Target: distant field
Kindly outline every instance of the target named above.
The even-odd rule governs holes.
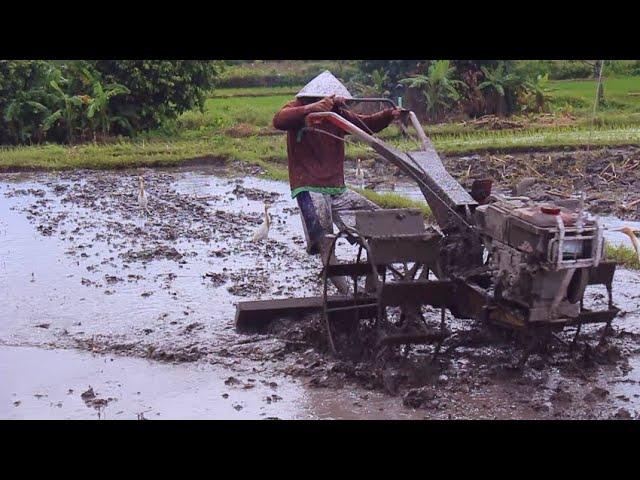
[[[640,113],[640,76],[634,77],[612,78],[604,78],[604,90],[606,103],[603,109],[622,111],[629,113],[633,112]],[[596,94],[596,82],[592,80],[561,80],[551,82],[553,99],[553,106],[560,107],[564,104],[573,106],[578,110],[586,110],[590,112],[593,108]]]
[[[217,130],[231,127],[238,124],[245,124],[255,128],[263,128],[269,126],[276,111],[282,107],[286,102],[290,101],[293,95],[287,94],[279,95],[249,97],[235,96],[224,98],[210,98],[206,100],[204,112],[196,111],[187,112],[178,119],[177,124],[182,133],[191,136],[199,134],[209,134]]]
[[[302,87],[302,85],[298,86],[266,87],[225,88],[216,89],[211,93],[210,98],[241,97],[263,96],[286,95],[294,96]]]
[[[347,79],[356,72],[355,62],[351,61],[328,60],[300,61],[285,60],[283,61],[258,61],[230,66],[218,77],[218,85],[222,87],[253,87],[288,86],[304,84],[327,68],[340,78]]]

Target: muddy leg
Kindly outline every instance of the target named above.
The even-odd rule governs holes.
[[[331,203],[330,196],[314,192],[301,192],[296,197],[299,206],[305,238],[307,245],[307,252],[311,254],[320,254],[324,265],[333,264],[337,263],[334,251],[331,250],[333,229],[331,210]],[[348,279],[345,277],[330,278],[331,283],[336,287],[341,294],[348,294],[350,290]]]
[[[437,344],[434,351],[431,361],[431,363],[434,363],[438,356],[445,339],[444,340],[444,336]],[[446,318],[446,312],[444,307],[441,307],[441,313],[440,330],[444,335],[446,328],[445,320]]]
[[[331,213],[326,211],[327,209],[322,195],[316,194],[312,192],[301,192],[296,197],[300,212],[303,229],[307,246],[307,253],[312,254],[316,254],[320,252],[321,243],[325,234],[332,233],[332,228],[330,218],[326,218]]]
[[[320,252],[322,259],[324,265],[334,265],[338,263],[335,253],[331,248],[332,241],[332,236],[327,235],[320,244]],[[341,294],[345,295],[349,294],[351,290],[348,277],[333,277],[329,280],[337,289]]]
[[[522,369],[525,365],[527,361],[530,356],[537,348],[539,339],[538,339],[537,335],[533,334],[530,338],[529,342],[520,360],[517,365],[517,369]]]
[[[610,333],[611,325],[612,321],[610,321],[605,324],[601,337],[597,346],[598,348],[603,346],[605,344],[608,333]]]
[[[569,351],[572,352],[577,342],[578,337],[581,331],[582,323],[579,323],[576,330],[575,334],[569,348]]]

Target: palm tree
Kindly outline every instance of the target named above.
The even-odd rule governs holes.
[[[409,78],[401,80],[402,83],[420,91],[424,98],[427,114],[430,119],[437,121],[441,116],[444,111],[452,107],[459,99],[460,95],[456,87],[465,87],[464,83],[456,79],[452,78],[455,72],[455,68],[451,67],[449,60],[436,60],[429,67],[426,75],[415,75]]]

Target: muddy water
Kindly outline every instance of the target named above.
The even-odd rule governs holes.
[[[230,172],[215,167],[140,171],[9,174],[0,175],[0,365],[3,381],[0,391],[0,417],[5,418],[146,418],[444,418],[509,418],[588,417],[607,418],[622,407],[635,415],[640,409],[638,398],[638,309],[640,305],[640,275],[622,270],[616,274],[616,301],[624,313],[616,323],[618,340],[629,362],[594,370],[585,380],[567,372],[565,364],[546,366],[533,380],[487,376],[496,365],[493,358],[505,358],[513,353],[491,347],[462,353],[443,367],[442,406],[429,412],[403,407],[401,399],[349,383],[341,388],[312,388],[319,375],[332,369],[332,362],[310,353],[291,357],[286,343],[271,337],[237,335],[232,328],[236,301],[317,294],[319,259],[305,255],[299,216],[285,184],[253,178],[239,165]],[[557,388],[578,400],[597,387],[608,392],[594,405],[556,405]],[[273,224],[268,242],[256,245],[248,240],[261,222],[264,201],[268,201]],[[137,207],[137,175],[144,175],[152,213],[143,216]],[[289,374],[294,368],[312,370],[318,363],[320,374],[314,379]],[[605,294],[597,289],[589,294],[588,303],[601,304]],[[94,395],[81,397],[91,387]]]
[[[353,391],[346,394],[327,390],[312,390],[285,379],[266,381],[253,380],[237,386],[230,379],[228,370],[205,364],[170,364],[135,358],[107,355],[98,355],[72,350],[53,350],[31,347],[0,347],[0,376],[4,380],[0,392],[0,418],[7,419],[240,419],[373,419],[384,418],[387,410],[396,410],[395,418],[423,418],[417,412],[406,409],[398,411],[383,394],[367,393],[365,402],[361,397],[366,394]],[[84,395],[91,388],[96,398]]]
[[[290,206],[285,198],[273,206],[274,227],[268,245],[235,247],[221,234],[219,239],[212,227],[208,241],[187,235],[160,244],[174,248],[188,259],[178,261],[160,256],[148,262],[128,262],[118,255],[123,252],[142,252],[157,246],[154,224],[162,223],[162,218],[138,216],[134,198],[114,196],[114,200],[123,204],[118,210],[93,210],[63,203],[59,198],[45,194],[49,201],[36,218],[45,226],[55,222],[56,211],[66,215],[57,226],[58,235],[42,235],[23,213],[34,197],[26,196],[4,199],[0,208],[3,234],[2,251],[2,286],[6,300],[0,307],[0,316],[6,319],[0,327],[0,333],[6,339],[38,341],[47,340],[52,332],[59,334],[72,333],[126,335],[134,330],[153,329],[147,335],[154,336],[160,316],[164,325],[175,325],[175,329],[206,319],[208,328],[222,333],[230,328],[228,319],[233,317],[235,296],[227,292],[227,282],[217,286],[202,275],[210,273],[228,276],[225,272],[238,272],[240,282],[249,276],[249,269],[264,273],[271,268],[268,257],[270,248],[275,252],[284,243],[289,244],[288,231],[299,231],[299,217],[283,213],[282,206]],[[231,202],[243,215],[237,237],[239,241],[246,240],[260,221],[261,202],[236,197],[230,193],[236,185],[233,181],[215,178],[208,174],[187,173],[179,176],[174,189],[178,195],[213,196],[219,202],[209,208],[228,207]],[[290,289],[285,286],[288,279],[309,277],[309,273],[300,260],[296,265],[288,265],[288,271],[269,276],[275,285],[265,285],[256,294],[274,293],[271,287],[282,288],[281,295]],[[134,234],[140,229],[150,231],[149,239],[121,236],[109,231],[115,222],[126,223]],[[278,197],[285,197],[282,183],[249,182],[250,188],[261,188],[267,191],[280,190]],[[33,322],[41,322],[45,317],[51,325],[48,331],[40,328],[41,335],[33,335]],[[20,188],[48,190],[41,183],[24,181],[18,184]],[[58,184],[74,190],[74,182],[61,180]],[[197,219],[193,219],[188,227],[198,228]],[[99,192],[102,197],[123,192]],[[11,185],[4,184],[0,196]],[[228,252],[240,251],[243,255],[233,255]],[[148,187],[150,196],[154,194],[152,187]]]
[[[305,255],[299,217],[285,185],[253,178],[241,180],[227,177],[215,167],[189,171],[177,170],[113,173],[3,175],[0,190],[0,360],[2,371],[0,418],[136,418],[141,411],[148,418],[384,418],[423,418],[387,397],[353,389],[347,394],[324,389],[306,389],[300,381],[279,375],[265,357],[282,346],[266,339],[266,347],[247,350],[247,339],[233,332],[234,305],[238,300],[304,295],[317,291],[318,260]],[[247,240],[262,220],[263,201],[269,201],[272,226],[268,243],[256,246]],[[148,217],[139,214],[135,198],[137,174],[145,175],[152,212]],[[102,408],[88,407],[79,395],[91,385],[100,399],[113,398]],[[138,254],[160,248],[174,248],[179,254],[155,254],[138,260]],[[191,362],[177,365],[153,360]],[[219,219],[223,211],[235,212]],[[365,394],[369,402],[356,401]],[[186,204],[175,199],[189,198]]]

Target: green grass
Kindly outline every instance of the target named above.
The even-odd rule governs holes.
[[[460,153],[484,151],[512,151],[536,149],[546,149],[563,147],[628,145],[640,143],[640,126],[612,128],[603,127],[585,128],[561,128],[533,131],[497,131],[477,132],[461,135],[442,136],[433,138],[433,142],[437,149],[443,153]]]
[[[635,250],[630,247],[623,245],[606,245],[605,250],[605,255],[607,259],[612,260],[625,267],[633,269],[640,270],[640,262],[636,253]]]
[[[593,110],[596,92],[596,80],[564,80],[549,82],[552,89],[552,104],[556,110],[570,105],[578,113],[583,113],[590,116]],[[619,113],[640,113],[640,96],[628,95],[632,93],[640,93],[640,76],[633,77],[605,78],[604,83],[605,105],[598,108],[602,111],[613,110]]]
[[[382,193],[367,189],[354,188],[354,190],[382,208],[416,208],[421,210],[425,219],[430,220],[432,219],[432,212],[428,205],[424,202],[413,200],[396,193],[390,192],[386,192]]]
[[[566,145],[571,146],[584,144],[603,145],[609,144],[618,145],[629,142],[628,134],[635,135],[635,131],[625,131],[629,127],[640,126],[640,97],[628,96],[629,92],[640,91],[640,77],[608,78],[605,83],[605,91],[610,106],[599,110],[595,125],[601,129],[621,129],[620,132],[598,132],[586,138],[584,132],[593,129],[592,109],[595,92],[595,84],[592,80],[552,81],[553,95],[552,106],[555,113],[567,112],[577,117],[572,125],[560,127],[538,123],[535,117],[517,117],[527,128],[523,130],[510,130],[494,131],[478,130],[470,123],[453,122],[433,125],[425,125],[425,132],[450,152],[472,151],[484,148],[489,150],[502,148],[553,147]],[[205,102],[204,111],[190,111],[179,117],[171,134],[186,139],[200,138],[241,124],[246,130],[256,134],[273,131],[271,124],[274,113],[293,97],[298,88],[289,87],[217,88]],[[398,133],[393,129],[382,133],[382,138],[389,138]],[[578,105],[568,109],[567,105]],[[245,64],[240,68],[249,68]],[[546,132],[542,136],[537,132]],[[507,136],[514,136],[510,141]]]
[[[222,129],[231,127],[238,124],[247,124],[257,129],[270,127],[275,113],[286,103],[291,100],[292,95],[283,95],[261,96],[248,98],[238,96],[226,98],[207,98],[202,112],[196,110],[187,112],[181,115],[177,120],[178,135],[189,138],[211,134]]]
[[[299,86],[264,87],[225,88],[220,89],[216,89],[208,96],[211,98],[246,97],[286,95],[292,97],[302,88],[302,85]]]
[[[192,136],[182,135],[169,139],[158,137],[147,140],[126,140],[105,144],[85,144],[72,147],[57,145],[47,145],[0,148],[0,169],[22,168],[39,169],[85,168],[118,168],[142,166],[174,165],[191,158],[206,157],[240,160],[260,165],[277,163],[284,167],[286,160],[286,147],[283,135],[271,136],[251,135],[240,138],[233,138],[218,131],[197,133]],[[619,128],[598,128],[592,132],[588,130],[571,130],[540,132],[476,132],[472,134],[434,136],[433,141],[437,151],[446,154],[459,154],[486,151],[507,151],[591,145],[619,145],[640,143],[640,126]],[[347,144],[346,153],[348,158],[372,158],[376,155],[364,144]],[[396,138],[387,141],[403,150],[417,149],[417,144],[413,141]]]

